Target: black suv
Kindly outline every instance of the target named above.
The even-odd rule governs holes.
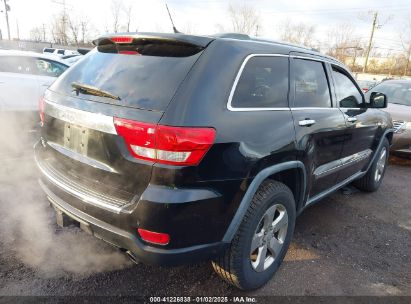
[[[284,257],[293,234],[296,217],[305,208],[351,182],[364,191],[376,191],[384,176],[393,129],[389,115],[378,109],[386,106],[386,96],[375,91],[367,101],[351,75],[341,63],[310,49],[238,35],[204,37],[179,34],[127,34],[106,35],[94,41],[96,48],[66,72],[49,88],[40,104],[42,127],[41,139],[35,148],[35,158],[42,174],[40,184],[56,211],[59,224],[77,223],[85,230],[126,252],[134,260],[153,264],[172,265],[210,259],[217,273],[228,282],[242,289],[255,289],[267,282],[278,268]]]

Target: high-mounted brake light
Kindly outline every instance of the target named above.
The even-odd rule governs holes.
[[[120,36],[116,37],[111,37],[110,40],[115,43],[132,43],[133,41],[133,37],[129,37]]]
[[[40,97],[38,104],[38,107],[40,119],[41,123],[44,123],[44,115],[45,105],[45,101],[44,97]]]
[[[130,51],[125,50],[124,51],[120,51],[118,52],[119,54],[134,55],[139,55],[141,54],[136,51],[128,50]]]
[[[175,165],[195,166],[199,163],[210,148],[214,142],[216,133],[214,128],[194,127],[175,127],[152,124],[119,118],[114,118],[114,123],[118,134],[123,137],[131,153],[135,158],[152,161],[164,164]]]
[[[169,243],[170,239],[170,238],[169,234],[163,233],[154,232],[147,230],[139,228],[138,227],[138,232],[143,240],[150,243],[161,245],[166,245]]]

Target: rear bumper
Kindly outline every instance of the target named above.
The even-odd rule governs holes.
[[[39,180],[40,186],[46,194],[50,202],[57,212],[61,212],[69,217],[79,223],[82,228],[87,232],[92,234],[96,237],[128,253],[134,260],[142,262],[146,264],[170,266],[198,262],[211,259],[218,256],[228,247],[228,243],[219,242],[175,249],[166,249],[149,246],[145,244],[138,238],[132,234],[89,215],[75,208],[57,196],[48,188],[46,184]]]

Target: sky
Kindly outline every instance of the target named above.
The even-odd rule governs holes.
[[[279,39],[278,26],[287,19],[293,22],[302,22],[315,25],[315,39],[324,43],[330,29],[350,23],[355,27],[355,36],[366,42],[370,35],[372,20],[372,12],[377,11],[379,15],[379,26],[375,33],[375,46],[383,53],[394,53],[403,51],[401,43],[400,34],[404,35],[406,22],[411,19],[411,0],[364,0],[360,1],[356,0],[333,1],[329,0],[241,0],[136,0],[123,0],[125,4],[133,3],[133,9],[131,29],[140,31],[171,32],[172,28],[165,6],[167,2],[176,26],[180,31],[195,34],[212,34],[217,32],[222,28],[229,28],[230,22],[227,12],[229,4],[246,4],[253,7],[259,15],[261,20],[261,26],[259,36],[272,39]],[[8,0],[11,10],[9,14],[9,19],[12,37],[17,38],[17,23],[19,30],[20,39],[30,38],[30,30],[37,26],[48,25],[53,17],[61,11],[63,0]],[[111,26],[112,14],[111,5],[113,0],[65,0],[67,8],[69,14],[86,16],[94,26],[94,35],[104,34]],[[4,13],[0,13],[0,28],[5,39],[7,33]],[[3,0],[0,0],[0,11],[4,11]]]

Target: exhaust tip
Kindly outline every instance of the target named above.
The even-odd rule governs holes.
[[[133,253],[127,250],[126,252],[125,250],[125,253],[133,263],[139,265],[137,264],[141,264],[140,263],[136,257]]]

